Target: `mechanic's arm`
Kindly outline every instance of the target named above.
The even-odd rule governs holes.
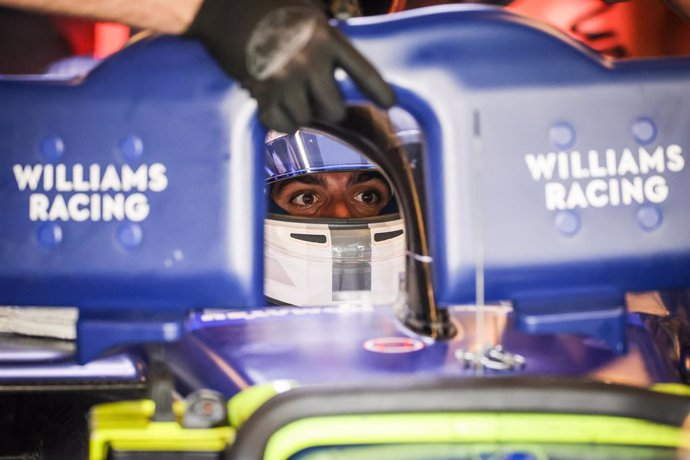
[[[371,100],[382,107],[389,107],[395,103],[394,93],[368,61],[358,53],[341,33],[329,25],[323,11],[323,2],[316,0],[48,0],[0,0],[0,4],[56,14],[66,14],[120,22],[164,33],[183,34],[199,38],[216,58],[223,69],[241,83],[258,101],[260,118],[268,128],[291,133],[299,126],[308,124],[316,119],[331,122],[340,121],[345,115],[345,106],[333,74],[336,68],[344,69]]]
[[[91,19],[118,22],[124,23],[138,28],[149,29],[162,33],[180,34],[187,30],[200,6],[203,0],[0,0],[0,5],[24,9],[51,14],[77,16]]]

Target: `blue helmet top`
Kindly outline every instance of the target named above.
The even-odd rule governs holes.
[[[314,130],[299,130],[293,134],[289,135],[275,134],[266,144],[265,157],[267,181],[268,184],[291,177],[311,173],[373,169],[374,167],[362,154],[344,142],[325,133]]]
[[[288,178],[309,173],[359,170],[372,169],[376,167],[363,155],[357,150],[343,141],[323,132],[312,129],[302,129],[290,135],[274,132],[270,132],[265,151],[266,177],[267,184]],[[421,144],[421,131],[415,119],[408,113],[402,109],[395,107],[386,112],[386,116],[390,124],[390,134],[396,137],[401,144],[408,146]]]

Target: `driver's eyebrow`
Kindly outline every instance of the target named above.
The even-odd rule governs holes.
[[[320,173],[315,175],[306,175],[300,176],[293,178],[280,181],[275,184],[273,193],[277,195],[288,185],[294,182],[298,182],[309,185],[320,185],[324,187],[326,186],[325,180],[321,177]]]
[[[370,171],[368,172],[361,172],[353,174],[348,181],[348,185],[353,185],[365,182],[376,179],[386,182],[382,174],[376,171]]]

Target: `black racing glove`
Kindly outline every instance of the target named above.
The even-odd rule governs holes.
[[[374,103],[386,108],[396,103],[394,93],[370,63],[362,57],[339,31],[330,26],[319,4],[309,0],[205,0],[187,33],[202,40],[226,72],[240,82],[258,100],[260,120],[269,128],[290,133],[316,119],[331,122],[339,121],[345,114],[345,106],[334,77],[334,70],[342,67]]]

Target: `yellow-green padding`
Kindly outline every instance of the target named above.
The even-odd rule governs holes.
[[[608,416],[546,414],[497,414],[475,413],[452,414],[444,413],[420,414],[354,415],[310,418],[293,422],[278,430],[270,439],[266,449],[264,460],[284,460],[307,448],[322,446],[338,446],[372,444],[424,443],[545,443],[592,444],[667,447],[690,447],[690,435],[679,428],[639,420]]]
[[[90,426],[89,460],[105,460],[109,449],[126,452],[159,451],[200,452],[223,452],[230,443],[234,442],[235,430],[228,426],[206,429],[192,429],[184,428],[177,422],[150,422],[155,407],[153,402],[149,400],[119,402],[97,405],[91,412]],[[173,409],[179,419],[184,411],[184,403],[176,402]]]
[[[263,384],[259,384],[243,390],[231,398],[227,405],[229,421],[231,426],[238,428],[261,406],[276,395],[289,390],[297,386],[296,382],[285,380]]]
[[[684,384],[676,383],[658,383],[651,387],[652,390],[657,392],[671,394],[679,396],[690,396],[690,386]]]

